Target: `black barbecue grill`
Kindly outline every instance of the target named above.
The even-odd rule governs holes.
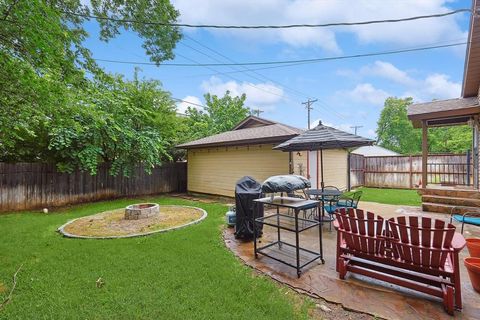
[[[249,239],[253,239],[254,233],[254,219],[264,216],[263,206],[254,205],[253,199],[258,199],[262,197],[262,185],[251,177],[245,176],[236,183],[235,192],[236,215],[235,234],[235,238]],[[262,235],[263,225],[255,223],[257,237]]]

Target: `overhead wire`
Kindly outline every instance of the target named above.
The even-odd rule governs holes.
[[[265,89],[254,85],[255,84],[250,84],[252,83],[242,81],[237,78],[230,75],[226,75],[227,77],[232,79],[241,83],[243,82],[244,84],[248,86],[267,93],[278,96],[284,98],[288,100],[292,100],[290,98],[271,91]],[[187,57],[180,54],[178,54],[178,55],[187,60],[194,62],[196,62],[195,60]],[[217,71],[213,68],[208,66],[205,66],[206,68],[215,72]]]
[[[283,88],[288,90],[294,93],[303,99],[312,96],[305,93],[303,93],[297,90],[287,86],[277,81],[267,77],[257,72],[253,72],[264,79],[260,79],[259,77],[255,76],[249,74],[252,69],[242,66],[246,73],[246,74],[255,79],[262,81],[269,81],[275,83]],[[229,61],[236,62],[230,58],[200,42],[189,36],[185,37],[198,45],[220,56]],[[322,104],[321,106],[325,108],[327,111],[332,113],[339,118],[344,119],[346,117],[338,113],[331,107],[326,104],[326,102],[322,101],[317,98]],[[197,49],[182,42],[182,46],[183,45],[208,57],[216,61],[220,60]],[[232,66],[232,69],[236,70],[238,69]]]
[[[225,29],[279,29],[302,28],[317,28],[341,26],[369,25],[373,24],[390,23],[404,22],[424,19],[439,18],[466,12],[472,13],[473,11],[468,8],[463,8],[441,13],[415,16],[395,19],[391,19],[373,20],[353,22],[337,22],[317,24],[305,24],[271,25],[228,25],[206,24],[178,23],[169,23],[157,21],[146,21],[134,19],[124,19],[79,13],[68,11],[61,11],[62,13],[79,17],[100,20],[112,21],[126,23],[165,26],[191,28],[202,28]]]
[[[341,60],[375,56],[396,54],[429,50],[453,47],[467,44],[467,42],[459,42],[455,43],[452,43],[441,45],[421,47],[406,49],[393,50],[367,53],[328,57],[307,59],[270,61],[251,62],[229,63],[198,63],[200,62],[192,63],[169,63],[161,64],[161,66],[190,67],[206,67],[229,66],[271,65],[291,65],[313,63],[328,61]],[[158,65],[157,63],[149,62],[143,62],[119,60],[105,59],[96,58],[93,60],[104,62],[124,64],[143,65]]]
[[[274,83],[281,86],[289,91],[302,97],[302,98],[310,96],[309,95],[288,86],[276,80],[270,78],[260,73],[255,70],[242,66],[241,70],[232,66],[231,68],[238,72],[250,74],[255,74],[267,81]],[[184,37],[192,41],[198,45],[214,53],[228,61],[235,63],[236,61],[216,50],[191,37],[185,34]],[[259,79],[257,76],[253,78]]]

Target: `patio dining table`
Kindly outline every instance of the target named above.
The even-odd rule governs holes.
[[[321,221],[319,216],[319,220],[322,222],[331,222],[331,219],[325,217],[324,202],[327,201],[326,198],[338,197],[342,195],[344,193],[338,190],[328,189],[321,190],[323,189],[308,189],[310,190],[305,190],[305,192],[307,196],[316,200],[320,201],[321,205],[321,212],[322,210]]]

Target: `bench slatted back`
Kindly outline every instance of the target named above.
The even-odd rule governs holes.
[[[394,258],[403,260],[404,262],[411,263],[418,266],[437,269],[444,266],[449,253],[453,251],[451,244],[455,231],[455,227],[451,224],[447,224],[442,220],[423,217],[409,216],[410,217],[400,216],[401,217],[391,218],[387,221],[386,231]]]
[[[377,216],[371,212],[365,212],[361,209],[347,208],[341,208],[335,212],[337,222],[339,226],[338,231],[343,234],[347,247],[351,250],[371,254],[383,254],[384,246],[384,240],[381,236],[384,228],[384,220],[381,216]]]

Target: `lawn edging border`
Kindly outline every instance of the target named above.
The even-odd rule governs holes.
[[[164,205],[164,207],[176,207],[189,208],[198,210],[202,212],[202,216],[198,219],[181,225],[163,229],[142,233],[136,233],[127,235],[115,236],[85,236],[72,234],[66,231],[65,232],[65,227],[77,220],[84,218],[89,216],[80,217],[68,221],[56,230],[65,237],[71,238],[84,239],[117,239],[126,238],[141,237],[150,235],[158,233],[164,233],[169,231],[173,231],[185,228],[186,227],[197,224],[206,219],[208,215],[207,211],[201,208],[192,206],[180,205]]]

